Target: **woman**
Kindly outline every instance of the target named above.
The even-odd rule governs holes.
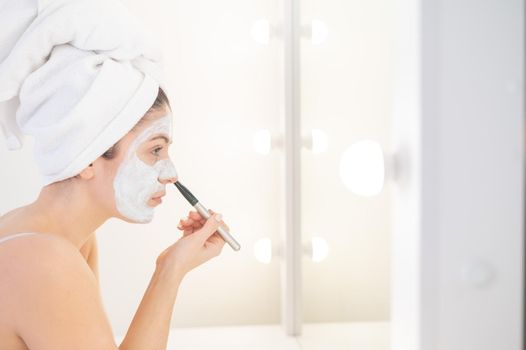
[[[145,166],[153,168],[162,163],[169,163],[168,148],[170,141],[169,129],[161,126],[171,120],[170,107],[163,91],[160,89],[155,103],[134,128],[107,151],[74,177],[46,185],[35,202],[12,211],[0,218],[0,349],[13,350],[32,349],[86,349],[109,350],[117,349],[98,291],[95,230],[112,216],[131,222],[140,222],[141,215],[148,215],[149,209],[158,205],[158,198],[165,194],[164,186],[178,181],[171,171],[161,172],[155,183],[130,184],[137,190],[163,188],[158,192],[150,194],[145,203],[136,203],[137,208],[144,204],[144,210],[126,211],[126,206],[134,201],[128,199],[124,207],[119,207],[119,176],[126,173],[126,163],[136,156]],[[183,232],[183,237],[163,251],[157,260],[155,271],[124,340],[118,349],[165,349],[171,316],[179,285],[186,274],[195,267],[220,254],[225,243],[216,231],[220,224],[229,229],[216,213],[206,221],[196,212],[191,211],[188,218],[180,221],[179,227]]]

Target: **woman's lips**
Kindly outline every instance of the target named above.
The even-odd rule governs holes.
[[[162,193],[162,194],[151,198],[151,200],[158,204],[162,203],[162,197],[164,197],[165,193]]]
[[[164,192],[157,192],[153,194],[151,198],[153,199],[156,198],[160,198],[166,195],[166,192],[162,191]]]

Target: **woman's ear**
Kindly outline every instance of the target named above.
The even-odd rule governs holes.
[[[92,179],[94,176],[93,162],[88,167],[84,168],[76,177],[87,180]]]

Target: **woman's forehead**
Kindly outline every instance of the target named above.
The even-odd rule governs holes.
[[[142,124],[140,129],[138,130],[138,134],[147,138],[151,138],[160,135],[165,136],[170,139],[172,131],[172,117],[170,113],[154,118],[149,118]]]
[[[159,140],[164,140],[167,144],[171,144],[172,142],[170,138],[170,135],[164,134],[160,133],[162,134],[156,134],[152,135],[148,141],[149,142]]]
[[[138,148],[141,144],[146,143],[158,138],[164,139],[167,143],[171,143],[172,125],[172,118],[171,113],[154,119],[147,118],[131,133],[130,147]]]

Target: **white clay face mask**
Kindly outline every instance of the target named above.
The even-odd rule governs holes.
[[[154,212],[154,208],[148,205],[148,202],[155,193],[163,191],[165,185],[158,181],[177,177],[176,169],[170,159],[160,160],[156,162],[153,166],[147,164],[137,157],[137,151],[140,145],[156,134],[163,134],[170,137],[172,116],[169,114],[157,120],[139,134],[131,144],[116,174],[113,185],[117,210],[125,217],[135,222],[144,223],[150,222],[153,218]]]

